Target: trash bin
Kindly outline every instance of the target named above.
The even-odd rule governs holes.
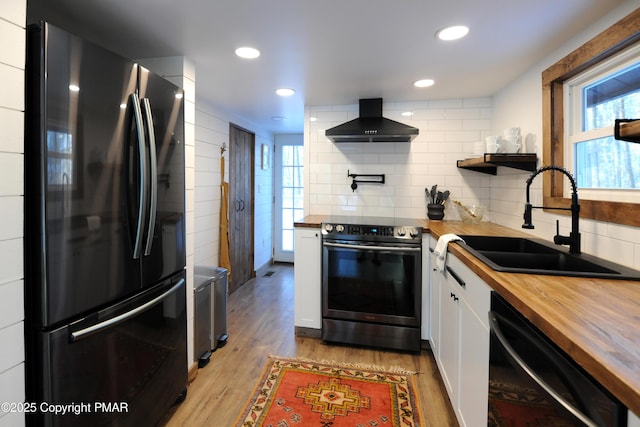
[[[218,267],[195,266],[195,281],[197,285],[195,290],[196,300],[195,306],[196,308],[195,316],[196,322],[196,354],[199,358],[199,366],[201,367],[207,364],[212,352],[226,344],[228,338],[227,329],[227,306],[228,284],[228,274],[226,269]],[[207,320],[205,314],[199,317],[198,308],[199,302],[202,307],[201,310],[205,310],[207,303],[199,301],[197,291],[202,288],[209,289],[209,315]],[[206,335],[208,342],[198,344],[199,337],[204,338]],[[207,334],[198,331],[198,327],[206,328]],[[206,294],[203,294],[200,299],[206,299]],[[204,352],[205,346],[209,348]]]
[[[194,301],[194,318],[195,322],[194,329],[194,347],[195,355],[198,360],[198,367],[201,368],[207,364],[210,358],[212,350],[211,344],[212,324],[212,314],[211,309],[212,305],[211,290],[211,277],[195,276]]]

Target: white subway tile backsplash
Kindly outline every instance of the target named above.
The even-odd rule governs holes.
[[[485,97],[481,98],[465,98],[462,103],[464,108],[481,108],[483,107],[490,108],[492,104],[492,99],[489,97]]]
[[[462,171],[456,167],[456,160],[463,158],[469,144],[480,141],[484,133],[490,132],[490,97],[477,100],[464,100],[460,99],[387,104],[383,104],[383,116],[396,118],[400,112],[409,110],[413,112],[411,119],[398,119],[404,123],[418,127],[421,132],[412,143],[372,143],[334,144],[324,139],[324,130],[342,122],[339,118],[357,111],[357,106],[308,107],[305,115],[318,117],[318,121],[305,125],[305,142],[309,158],[306,164],[310,166],[310,182],[304,193],[309,201],[308,214],[339,213],[391,216],[410,216],[425,217],[426,203],[423,189],[437,183],[444,190],[450,181],[457,185],[451,188],[462,194],[462,189],[469,187],[469,180],[462,177]],[[360,184],[354,193],[350,188],[351,180],[346,177],[348,169],[351,173],[366,174],[385,173],[386,184]],[[477,177],[472,183],[480,183],[488,188],[490,181]],[[489,195],[488,190],[477,194]],[[320,111],[332,113],[323,116]]]
[[[464,99],[445,99],[443,100],[433,100],[428,102],[428,109],[449,108],[462,108],[464,104]]]

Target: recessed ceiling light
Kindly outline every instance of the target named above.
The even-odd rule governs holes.
[[[413,116],[414,113],[410,111],[404,111],[406,112],[402,112],[401,115],[405,117],[409,117]]]
[[[285,97],[293,95],[296,92],[292,89],[288,88],[281,88],[276,90],[276,94],[280,95],[278,96],[283,96]]]
[[[260,56],[260,52],[256,49],[251,47],[240,47],[235,50],[235,54],[240,57],[242,58],[249,59],[254,59]]]
[[[434,80],[430,79],[423,79],[415,82],[414,81],[414,86],[421,88],[428,87],[429,87],[435,84]]]
[[[80,89],[79,86],[72,84],[70,85],[69,86],[69,90],[73,92],[79,92]]]
[[[456,40],[461,38],[467,35],[469,31],[469,27],[459,25],[457,26],[451,26],[440,30],[436,33],[436,37],[441,40],[448,41]]]
[[[310,117],[310,121],[313,122],[317,121],[317,117]]]

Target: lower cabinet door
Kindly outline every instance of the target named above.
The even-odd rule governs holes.
[[[458,382],[458,359],[459,355],[458,346],[459,319],[458,310],[459,300],[453,291],[447,280],[441,280],[440,308],[441,312],[440,321],[440,348],[439,352],[441,373],[453,407],[457,408]]]

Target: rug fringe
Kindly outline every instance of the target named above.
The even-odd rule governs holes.
[[[269,358],[276,360],[305,363],[310,363],[327,365],[345,369],[358,369],[384,373],[404,375],[416,375],[418,372],[406,369],[398,366],[384,367],[373,364],[355,362],[341,362],[333,360],[321,359],[313,359],[302,357],[285,357],[270,355]]]

